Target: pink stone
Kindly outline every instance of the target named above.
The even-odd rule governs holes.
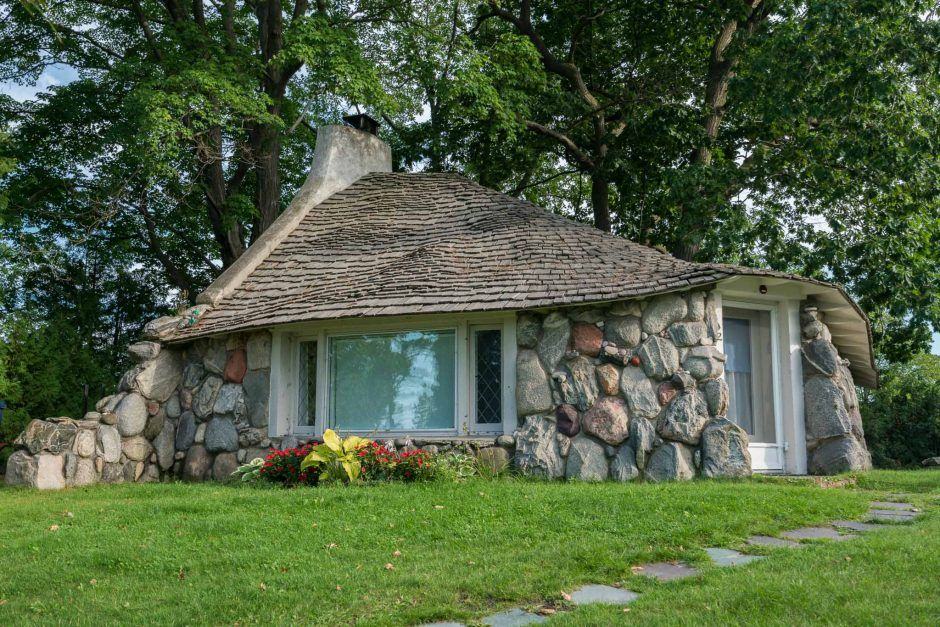
[[[664,406],[671,402],[675,397],[677,393],[677,389],[672,383],[667,381],[661,384],[658,388],[657,397],[658,395],[658,401],[661,406]]]
[[[223,375],[225,380],[224,381],[241,384],[247,370],[247,357],[245,348],[237,348],[228,352],[227,359]]]
[[[596,374],[599,385],[605,395],[612,396],[616,396],[619,392],[619,386],[620,372],[617,367],[611,364],[604,364],[596,367]]]
[[[149,415],[155,415],[159,412],[160,404],[155,401],[149,401],[147,404],[147,411]]]
[[[600,353],[603,336],[602,330],[593,324],[583,323],[574,323],[572,330],[572,340],[575,350],[582,355],[593,357],[597,357]]]
[[[618,445],[629,436],[629,418],[625,401],[619,397],[607,396],[598,401],[582,416],[581,423],[583,431],[596,437],[611,445]]]

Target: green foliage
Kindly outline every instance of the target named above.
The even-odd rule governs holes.
[[[920,354],[907,363],[895,364],[882,372],[880,387],[876,390],[865,391],[860,405],[865,431],[865,438],[876,467],[885,468],[917,467],[924,458],[940,455],[940,355]]]
[[[371,442],[368,439],[356,436],[348,436],[342,439],[333,429],[327,429],[323,435],[324,444],[314,445],[301,464],[301,470],[314,469],[318,472],[320,480],[324,482],[335,481],[349,483],[359,482],[362,466],[361,458],[358,453]]]

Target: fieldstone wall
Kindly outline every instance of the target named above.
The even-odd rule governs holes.
[[[548,478],[631,481],[639,478],[654,481],[690,479],[697,475],[709,477],[745,476],[752,472],[746,432],[726,419],[729,392],[723,378],[725,356],[714,346],[722,332],[714,295],[703,291],[691,291],[598,307],[553,311],[546,315],[520,314],[517,321],[517,411],[521,425],[515,435],[515,464],[522,473]]]
[[[273,443],[267,436],[270,359],[270,334],[265,332],[199,341],[184,347],[166,346],[161,342],[171,330],[191,322],[189,315],[156,319],[145,327],[144,340],[131,345],[128,350],[136,365],[124,374],[115,394],[101,399],[83,419],[59,418],[32,421],[14,443],[17,449],[7,464],[6,483],[52,489],[97,483],[146,482],[175,478],[189,480],[226,479],[240,463],[264,456]]]
[[[848,360],[842,359],[832,342],[829,330],[824,321],[824,315],[815,304],[808,302],[803,305],[801,315],[801,347],[803,371],[806,436],[809,473],[823,475],[871,468],[871,458],[866,446],[857,395]]]

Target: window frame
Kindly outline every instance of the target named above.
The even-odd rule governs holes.
[[[500,375],[500,389],[504,388],[506,384],[505,365],[505,331],[502,325],[494,324],[470,324],[468,330],[468,356],[470,391],[469,397],[470,409],[469,414],[473,432],[483,434],[493,433],[498,434],[503,432],[503,426],[506,420],[505,409],[505,399],[502,399],[501,408],[501,423],[482,423],[478,422],[477,403],[477,395],[478,391],[476,374],[477,352],[476,333],[480,331],[489,331],[496,330],[500,331],[501,355],[502,365]]]
[[[396,318],[334,320],[288,325],[272,332],[272,391],[269,409],[269,435],[274,438],[292,434],[301,437],[317,437],[334,425],[330,387],[331,366],[329,356],[330,338],[415,331],[434,331],[453,330],[455,334],[455,402],[455,425],[454,429],[369,431],[342,431],[346,433],[384,439],[409,436],[428,439],[511,433],[516,429],[515,396],[515,312],[481,314],[412,316]],[[471,361],[473,330],[484,328],[500,329],[502,342],[502,424],[477,424],[475,414],[475,372]],[[311,427],[298,425],[300,399],[300,344],[305,341],[317,341],[316,424]]]

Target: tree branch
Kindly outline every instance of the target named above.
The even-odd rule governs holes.
[[[580,164],[584,167],[590,169],[594,168],[595,164],[588,154],[580,149],[574,141],[567,136],[535,122],[530,120],[525,120],[524,124],[529,129],[544,136],[551,138],[563,145],[576,160]]]

